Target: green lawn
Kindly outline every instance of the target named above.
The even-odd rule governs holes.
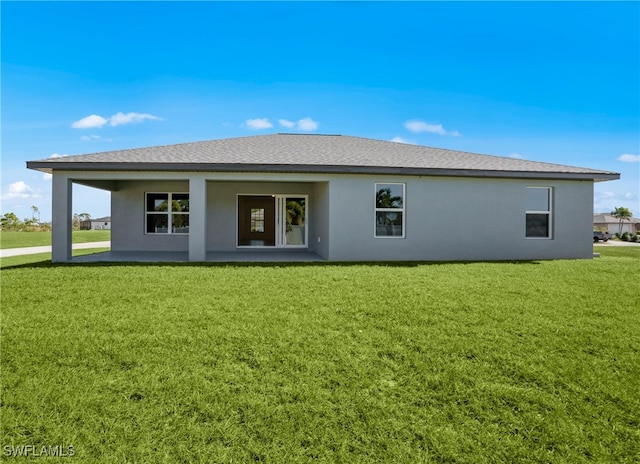
[[[0,249],[19,248],[23,247],[44,246],[51,245],[51,232],[24,232],[0,231]],[[95,230],[91,231],[85,230],[72,232],[72,243],[83,243],[99,241],[110,241],[110,230]]]
[[[51,252],[43,253],[27,255],[13,256],[15,257],[0,258],[0,268],[14,267],[24,265],[28,265],[47,266],[51,265]],[[77,256],[105,252],[111,250],[108,248],[92,248],[90,249],[80,249],[72,250],[72,256]]]
[[[603,256],[592,260],[523,262],[519,263],[212,265],[168,264],[53,265],[44,260],[2,268],[2,395],[0,441],[4,449],[26,445],[73,447],[73,462],[200,462],[455,463],[536,462],[544,463],[635,462],[640,454],[640,285],[637,278],[640,261],[640,248],[596,248]]]

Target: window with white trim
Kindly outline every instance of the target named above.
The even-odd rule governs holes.
[[[374,236],[377,238],[404,238],[405,234],[405,184],[401,183],[375,183],[375,227]]]
[[[552,187],[527,187],[525,203],[526,207],[526,238],[543,238],[548,239],[552,237]]]
[[[189,234],[189,193],[145,193],[145,230],[147,234]]]

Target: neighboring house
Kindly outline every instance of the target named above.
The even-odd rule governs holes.
[[[619,232],[623,233],[626,232],[633,233],[640,232],[640,218],[630,218],[622,221],[622,226],[621,228],[620,220],[610,214],[604,213],[600,213],[598,214],[594,214],[593,219],[593,223],[594,229],[603,229],[613,235]]]
[[[189,261],[206,261],[208,253],[258,251],[296,252],[303,250],[332,261],[383,260],[518,260],[592,257],[593,182],[619,179],[618,173],[339,135],[273,134],[28,161],[26,167],[53,174],[53,262],[71,261],[72,183],[77,183],[110,191],[112,224],[111,252],[128,253],[148,252],[161,261],[163,252],[182,252]]]
[[[81,222],[80,227],[81,230],[111,230],[111,217],[103,217],[101,218],[93,218]]]

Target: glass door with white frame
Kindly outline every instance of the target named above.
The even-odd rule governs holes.
[[[308,239],[307,212],[307,201],[308,197],[305,195],[276,195],[276,242],[277,246],[295,247],[307,247]]]

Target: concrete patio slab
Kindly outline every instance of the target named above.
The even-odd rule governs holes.
[[[206,262],[311,262],[324,261],[324,259],[312,252],[304,250],[280,251],[272,250],[258,251],[252,250],[250,251],[222,252],[208,252],[206,256]],[[101,253],[73,257],[72,263],[123,262],[144,262],[148,263],[181,262],[189,262],[187,252],[142,252],[138,251],[126,252],[118,252],[110,251]]]

